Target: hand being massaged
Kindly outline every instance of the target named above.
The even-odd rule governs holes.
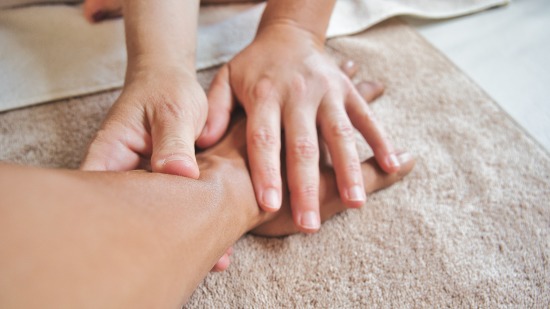
[[[139,171],[119,172],[92,172],[46,169],[5,164],[0,164],[0,210],[4,215],[0,217],[0,242],[6,245],[0,257],[0,271],[4,280],[0,280],[0,308],[28,308],[46,305],[56,308],[111,308],[116,307],[181,308],[212,267],[224,263],[224,258],[220,259],[228,247],[248,232],[264,236],[280,236],[300,232],[293,220],[287,187],[283,185],[282,208],[276,212],[264,212],[258,207],[247,162],[246,139],[246,118],[235,115],[227,133],[221,141],[196,157],[201,173],[198,180],[177,176]],[[409,173],[414,165],[414,159],[405,151],[396,154],[401,166],[397,173],[387,174],[380,169],[378,163],[372,158],[361,164],[364,190],[368,193],[388,187]],[[324,221],[347,208],[340,200],[333,170],[322,162],[319,167],[321,193],[319,199],[321,220]],[[366,87],[368,97],[374,97],[381,89]],[[281,155],[282,166],[285,167],[285,156]]]

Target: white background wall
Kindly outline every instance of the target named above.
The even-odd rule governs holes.
[[[441,21],[424,21],[407,19],[423,36],[445,54],[475,81],[545,148],[550,152],[550,0],[513,0],[509,5],[469,16]]]

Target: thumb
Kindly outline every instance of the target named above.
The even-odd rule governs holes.
[[[235,102],[230,83],[229,69],[226,63],[219,71],[212,82],[207,95],[208,99],[208,114],[206,123],[202,132],[197,140],[197,146],[204,148],[210,147],[221,139],[228,127],[231,115]]]
[[[194,142],[195,138],[195,128],[193,123],[180,117],[162,117],[162,119],[156,119],[151,124],[151,129],[153,149],[151,160],[151,164],[153,172],[157,172],[181,176],[198,179],[200,173],[195,156]]]
[[[100,130],[92,141],[89,147],[85,157],[80,167],[81,170],[94,171],[125,171],[134,169],[138,167],[141,161],[141,157],[138,150],[146,150],[148,146],[148,138],[144,137],[141,138],[128,134],[123,138],[116,133],[121,133],[113,129],[105,128]]]

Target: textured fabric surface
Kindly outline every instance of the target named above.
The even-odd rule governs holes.
[[[70,5],[43,5],[4,10],[0,10],[0,92],[0,111],[11,109],[58,99],[122,87],[126,63],[123,22],[119,19],[104,22],[97,25],[91,25],[83,18],[80,6]],[[493,6],[507,4],[508,0],[338,0],[328,30],[329,37],[356,33],[392,16],[409,15],[430,18],[446,18],[476,12]],[[202,69],[214,66],[227,61],[246,46],[253,39],[265,3],[207,6],[201,8],[197,47],[197,68]],[[10,0],[4,4],[42,2],[59,2],[63,0]]]
[[[336,59],[352,58],[361,65],[359,78],[379,80],[387,86],[386,93],[372,106],[397,146],[411,151],[418,159],[415,170],[401,182],[390,188],[372,195],[362,209],[350,210],[331,219],[315,235],[297,235],[274,239],[246,236],[236,243],[231,266],[225,273],[209,275],[192,296],[187,308],[234,308],[319,307],[323,308],[482,307],[548,308],[550,304],[550,157],[509,119],[484,92],[408,27],[394,20],[375,27],[357,36],[333,39],[328,44]],[[118,92],[114,91],[0,114],[0,159],[36,165],[73,168],[77,166],[88,142]],[[207,85],[214,71],[210,70],[199,74],[203,84]]]

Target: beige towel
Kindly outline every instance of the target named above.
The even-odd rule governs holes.
[[[126,59],[123,34],[123,25],[121,19],[104,22],[98,25],[91,25],[83,19],[80,6],[51,5],[27,7],[0,11],[0,111],[58,99],[121,87],[123,82]],[[338,0],[328,31],[330,37],[356,33],[392,16],[399,15],[410,15],[431,18],[450,17],[474,12],[498,5],[506,4],[507,0]],[[246,4],[242,5],[210,6],[201,8],[201,17],[198,40],[197,65],[199,69],[210,67],[227,61],[251,41],[265,4]],[[42,0],[9,0],[9,4]]]
[[[246,236],[236,244],[233,262],[228,271],[220,274],[210,274],[191,298],[188,308],[440,308],[444,307],[461,308],[549,308],[550,301],[550,156],[508,118],[485,93],[408,27],[396,22],[387,22],[357,36],[332,39],[328,46],[337,59],[355,58],[361,66],[360,78],[381,80],[387,87],[386,93],[372,106],[398,147],[410,150],[419,159],[415,170],[401,182],[386,190],[372,195],[363,209],[347,211],[324,224],[320,232],[314,235],[298,235],[277,239]],[[0,159],[44,166],[77,167],[89,141],[119,91],[109,92],[0,114]],[[215,70],[208,70],[199,74],[203,86],[207,86]]]

